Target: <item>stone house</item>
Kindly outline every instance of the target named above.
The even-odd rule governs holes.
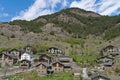
[[[18,49],[12,49],[10,52],[10,54],[14,55],[14,57],[15,55],[17,59],[20,59],[21,53]]]
[[[64,65],[64,71],[68,71],[67,72],[72,70],[71,66],[72,60],[73,59],[67,56],[61,56],[57,59]]]
[[[38,61],[40,62],[44,62],[49,63],[49,64],[53,62],[53,58],[49,56],[46,54],[41,54]]]
[[[50,47],[47,51],[48,53],[57,54],[61,54],[63,52],[61,50],[55,47]]]
[[[21,60],[20,63],[20,68],[25,69],[29,69],[31,66],[31,61],[24,59],[25,60]]]
[[[13,55],[11,54],[4,54],[0,55],[2,56],[2,63],[1,61],[2,66],[5,66],[5,63],[9,65],[10,66],[11,66],[16,63],[18,59]]]
[[[36,64],[36,70],[39,76],[43,76],[49,74],[50,68],[51,70],[51,65],[45,62],[41,63],[40,62],[37,66]]]
[[[109,55],[119,55],[119,51],[120,52],[118,48],[112,45],[109,45],[107,46],[101,50],[101,52],[104,56]]]
[[[97,62],[97,64],[101,65],[104,69],[105,70],[109,70],[107,71],[112,70],[113,70],[113,67],[115,62],[114,58],[108,57],[109,56],[106,56],[98,58],[96,62]]]
[[[4,50],[0,52],[0,54],[9,54],[9,51],[8,50]]]
[[[64,70],[64,66],[61,62],[57,61],[57,62],[52,63],[52,70],[56,73],[65,71]]]

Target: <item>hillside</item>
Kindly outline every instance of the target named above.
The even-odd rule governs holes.
[[[9,24],[14,25],[20,25],[23,31],[31,31],[37,33],[42,32],[42,29],[41,28],[50,23],[54,24],[55,28],[56,26],[61,28],[61,31],[65,31],[72,35],[72,37],[83,38],[87,38],[85,37],[91,34],[96,36],[100,36],[103,37],[103,38],[108,40],[116,37],[120,35],[119,28],[120,28],[119,24],[120,20],[120,16],[111,16],[113,17],[106,16],[102,16],[98,14],[88,11],[83,10],[76,8],[72,8],[70,9],[66,9],[56,13],[49,15],[38,17],[37,19],[30,21],[25,21],[17,20],[9,23]],[[113,33],[110,35],[108,34]],[[118,30],[117,31],[117,32],[114,31]],[[55,32],[54,30],[53,32]]]
[[[113,17],[107,16],[102,16],[93,12],[80,9],[76,8],[69,8],[71,9],[66,9],[56,13],[50,15],[42,16],[41,16],[34,20],[30,21],[20,20],[16,20],[12,22],[6,23],[0,23],[0,47],[3,48],[8,48],[12,46],[14,49],[14,47],[23,46],[29,44],[35,44],[42,43],[50,46],[50,43],[48,42],[51,42],[51,46],[56,46],[62,47],[64,43],[66,47],[70,48],[70,46],[66,46],[67,44],[72,46],[72,44],[77,42],[80,40],[86,41],[84,46],[87,46],[88,50],[90,50],[91,53],[95,51],[97,50],[95,49],[101,48],[101,45],[105,45],[105,44],[109,43],[109,41],[113,41],[111,42],[116,45],[119,40],[120,30],[120,26],[119,24],[120,20],[120,16],[111,16]],[[92,45],[93,49],[89,49]],[[115,41],[116,39],[117,37],[117,41]],[[75,38],[77,39],[74,40],[74,38]],[[105,41],[109,40],[108,42]],[[70,39],[72,39],[73,37],[73,40]],[[102,44],[103,42],[104,44]]]
[[[42,16],[41,16],[34,20],[30,21],[20,20],[16,20],[12,22],[0,23],[0,47],[3,48],[11,48],[24,46],[28,44],[38,44],[50,46],[56,46],[64,49],[65,47],[69,49],[73,48],[73,44],[79,43],[79,39],[81,42],[81,40],[85,43],[84,45],[86,49],[85,52],[90,53],[95,52],[103,46],[105,46],[105,44],[107,44],[112,41],[112,44],[117,44],[119,40],[120,41],[119,37],[120,33],[120,26],[119,24],[120,20],[120,16],[111,16],[113,17],[107,16],[102,16],[93,12],[80,9],[76,8],[69,8],[71,9],[66,9],[56,13],[50,15]],[[80,46],[78,47],[78,51],[79,53],[79,49],[82,43],[80,43]],[[92,47],[93,47],[93,49],[89,49]],[[117,37],[117,41],[116,39]]]
[[[87,46],[88,50],[90,50],[91,53],[95,51],[97,50],[95,49],[101,48],[101,45],[103,45],[107,44],[112,41],[112,44],[117,44],[120,39],[119,40],[120,30],[120,23],[119,25],[120,20],[120,16],[111,16],[113,17],[107,16],[102,16],[93,12],[80,9],[76,8],[69,8],[71,9],[66,9],[56,13],[50,15],[42,16],[38,17],[37,19],[30,21],[21,20],[17,20],[7,23],[9,22],[4,23],[0,23],[0,47],[3,48],[8,48],[12,46],[14,49],[14,47],[23,46],[29,44],[37,44],[42,43],[50,46],[50,42],[51,42],[51,46],[57,46],[55,45],[62,47],[64,43],[65,45],[66,47],[70,48],[75,41],[75,43],[78,42],[80,40],[86,41],[84,46]],[[90,49],[92,45],[93,49]],[[66,46],[68,44],[70,46]],[[74,38],[73,39],[73,40],[70,39]],[[116,40],[117,37],[117,42]],[[65,43],[67,42],[67,44]],[[103,43],[105,44],[102,44]]]

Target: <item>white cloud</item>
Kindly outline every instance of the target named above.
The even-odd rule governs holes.
[[[112,13],[118,11],[116,10],[120,8],[120,1],[118,0],[102,0],[101,3],[100,7],[99,8],[99,13],[103,15],[111,15]]]
[[[21,11],[19,15],[12,18],[11,21],[20,19],[21,20],[31,20],[37,18],[39,16],[53,13],[54,11],[55,13],[54,8],[56,8],[58,3],[61,3],[61,5],[63,1],[63,6],[62,4],[63,7],[67,6],[67,1],[65,0],[34,0],[36,1],[32,4],[34,5],[31,5],[28,9],[24,10]]]
[[[69,2],[67,0],[63,0],[62,4],[62,8],[63,8],[67,6]]]
[[[102,15],[113,15],[111,14],[115,12],[118,13],[117,11],[120,7],[120,1],[118,0],[98,0],[100,1],[96,0],[82,0],[78,1],[73,1],[70,6],[71,7],[76,7],[84,9],[89,11],[93,11],[98,13]],[[97,1],[99,2],[96,2]]]
[[[62,9],[69,6],[70,8],[72,7],[76,7],[84,9],[88,11],[93,11],[102,15],[112,15],[113,13],[118,14],[120,13],[120,12],[118,12],[119,7],[120,9],[120,1],[118,0],[78,0],[80,1],[76,0],[71,1],[71,4],[69,0],[35,0],[35,2],[27,9],[23,10],[19,13],[20,14],[16,16],[11,19],[12,21],[15,20],[21,19],[22,20],[32,20],[38,17],[39,16],[49,14],[56,12],[56,10],[55,10],[58,6],[58,4],[62,5],[58,7],[60,7]]]
[[[79,1],[73,1],[70,6],[71,7],[76,7],[87,10],[92,11],[94,11],[94,5],[96,0],[83,0]]]

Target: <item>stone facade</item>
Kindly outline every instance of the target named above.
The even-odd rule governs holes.
[[[16,49],[12,49],[10,52],[10,54],[14,55],[14,57],[15,55],[17,59],[20,59],[21,53],[20,51]]]
[[[120,52],[118,48],[112,45],[109,45],[107,46],[101,50],[101,54],[102,52],[104,56],[109,55],[119,55]]]
[[[31,46],[27,46],[27,47],[19,49],[13,49],[9,51],[5,50],[1,52],[0,57],[1,61],[0,59],[1,62],[0,63],[5,65],[7,64],[11,66],[13,66],[13,64],[17,62],[16,66],[18,64],[20,65],[18,66],[17,67],[17,68],[23,71],[27,71],[28,69],[28,71],[32,69],[36,70],[39,76],[41,76],[51,74],[54,72],[56,73],[66,71],[72,71],[71,66],[72,59],[67,56],[63,55],[59,49],[55,48],[50,48],[49,50],[51,51],[49,52],[53,51],[52,53],[55,53],[56,57],[55,58],[53,54],[52,55],[47,53],[43,54],[39,54],[41,55],[35,58],[35,59],[31,57],[32,52],[34,51],[32,47]],[[59,55],[60,54],[62,55]]]
[[[47,75],[47,71],[48,67],[46,64],[42,63],[41,63],[36,66],[36,70],[39,76],[43,75]]]
[[[71,58],[67,56],[61,56],[57,59],[64,65],[64,71],[66,71],[67,72],[72,70],[71,66],[72,58]]]
[[[11,66],[17,62],[17,58],[13,55],[11,54],[2,54],[2,57],[1,61],[2,59],[1,65],[4,66],[5,66],[5,63],[9,65],[10,66]]]
[[[57,73],[59,72],[63,72],[64,70],[64,65],[63,64],[59,62],[56,62],[52,64],[52,70]]]
[[[39,62],[53,63],[51,62],[53,62],[53,58],[45,54],[42,54],[39,58]]]
[[[20,68],[25,69],[26,69],[30,68],[31,64],[32,63],[28,60],[21,60],[20,63]]]

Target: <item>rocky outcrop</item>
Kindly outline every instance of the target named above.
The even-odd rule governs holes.
[[[25,33],[21,31],[21,27],[17,25],[12,25],[8,24],[0,23],[0,34],[5,36],[12,37],[10,38],[15,37],[13,38],[18,37],[20,37]]]

